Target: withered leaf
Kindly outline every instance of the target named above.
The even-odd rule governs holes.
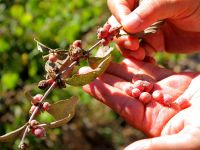
[[[112,51],[114,49],[107,46],[103,46],[102,48],[101,46],[97,52],[95,57],[89,57],[88,60],[89,66],[93,69],[97,68],[102,61],[104,61],[104,60]]]
[[[45,51],[49,51],[52,50],[52,49],[43,44],[35,39],[34,40],[36,41],[37,45],[37,49],[41,52]]]
[[[78,101],[78,98],[74,96],[73,96],[68,100],[61,100],[53,104],[51,104],[50,109],[49,107],[48,113],[52,115],[56,120],[62,119],[68,117],[69,115],[72,116],[75,112],[75,108]]]
[[[23,133],[28,124],[26,124],[21,127],[15,130],[4,135],[0,136],[0,142],[8,142],[14,140],[18,137],[22,135],[20,134],[24,134]]]
[[[107,68],[112,59],[111,55],[109,55],[105,57],[103,61],[99,64],[97,68],[92,70],[93,71],[83,74],[76,74],[71,77],[72,78],[67,78],[66,81],[67,84],[74,86],[82,86],[91,82],[94,80],[104,72]]]

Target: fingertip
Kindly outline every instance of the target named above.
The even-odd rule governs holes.
[[[123,17],[123,20],[122,18],[121,23],[125,31],[127,31],[129,33],[134,33],[138,30],[137,29],[142,23],[143,22],[141,18],[137,13],[133,12],[132,12],[128,15]]]

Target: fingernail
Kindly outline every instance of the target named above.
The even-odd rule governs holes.
[[[137,14],[133,12],[128,15],[123,19],[122,19],[121,23],[125,29],[126,30],[130,32],[132,32],[141,25],[142,21],[138,14]]]

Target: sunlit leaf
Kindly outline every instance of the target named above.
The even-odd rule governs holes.
[[[78,98],[74,96],[72,97],[68,100],[61,100],[53,104],[51,104],[49,111],[48,109],[48,113],[49,113],[57,120],[65,118],[69,116],[70,115],[74,114],[76,105],[78,101]]]
[[[88,62],[91,68],[93,69],[97,68],[102,61],[104,61],[104,60],[112,51],[114,49],[107,46],[103,46],[105,47],[100,47],[98,51],[97,52],[95,57],[90,57],[88,58]]]
[[[0,136],[0,142],[8,142],[14,140],[18,137],[21,136],[21,135],[24,131],[27,125],[26,123],[25,125],[11,132],[4,135]]]
[[[67,115],[67,117],[57,120],[48,124],[43,124],[39,125],[47,129],[52,128],[56,128],[64,125],[71,120],[74,116],[75,112],[73,110],[73,112]]]
[[[104,58],[104,60],[100,63],[98,67],[90,72],[83,74],[76,74],[71,77],[72,78],[67,78],[66,81],[67,84],[74,86],[82,86],[91,82],[94,80],[104,72],[107,68],[112,59],[111,55],[108,55],[108,56]]]
[[[37,48],[40,52],[52,50],[52,49],[41,43],[35,39],[33,40],[35,40],[37,44]]]

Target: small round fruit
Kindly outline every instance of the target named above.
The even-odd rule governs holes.
[[[75,40],[72,45],[74,46],[72,47],[78,48],[76,47],[82,48],[82,41],[80,40]]]
[[[151,93],[150,95],[148,92],[142,92],[139,97],[139,100],[145,104],[149,103],[152,99]]]
[[[42,108],[46,111],[48,111],[50,107],[50,106],[49,102],[44,102],[42,106]]]
[[[56,62],[58,58],[57,59],[57,54],[56,53],[53,53],[49,54],[49,61],[53,63],[55,63]]]
[[[44,136],[45,134],[45,129],[42,127],[37,127],[32,129],[32,134],[36,136],[38,138],[40,138]]]
[[[109,35],[108,31],[103,28],[99,28],[97,31],[97,35],[99,39],[105,38]]]
[[[137,98],[140,96],[141,92],[138,88],[134,88],[133,90],[132,88],[132,97]]]
[[[144,91],[149,92],[153,89],[153,83],[148,81],[143,81],[143,83]]]
[[[130,96],[132,96],[132,94],[133,86],[132,86],[129,84],[127,84],[127,85],[123,87],[124,92]]]
[[[140,90],[142,92],[144,90],[143,81],[141,80],[136,80],[138,81],[134,82],[133,86],[135,87],[133,88],[136,88]]]
[[[32,104],[36,105],[39,101],[40,103],[41,98],[42,100],[43,95],[41,94],[37,94],[33,97],[32,102]]]
[[[162,103],[163,101],[163,93],[161,91],[157,90],[153,92],[152,95],[153,99],[158,102]]]
[[[33,127],[39,123],[35,120],[31,120],[30,125],[32,127]]]

